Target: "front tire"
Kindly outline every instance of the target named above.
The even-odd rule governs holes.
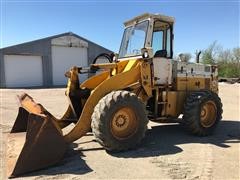
[[[148,121],[145,111],[145,106],[137,96],[133,93],[126,91],[113,91],[102,98],[96,106],[92,115],[92,121],[91,125],[93,133],[97,141],[106,149],[110,151],[120,151],[130,149],[135,147],[143,138],[147,129],[147,125]]]
[[[195,92],[190,95],[187,99],[184,106],[183,122],[188,131],[196,135],[203,136],[205,136],[213,133],[219,122],[222,118],[222,105],[221,100],[216,93],[209,91],[198,91],[200,92]]]

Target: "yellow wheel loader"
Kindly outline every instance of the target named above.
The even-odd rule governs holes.
[[[65,75],[68,79],[66,94],[69,100],[69,107],[61,119],[57,119],[40,104],[36,103],[31,96],[24,94],[19,97],[21,105],[16,121],[9,135],[9,143],[13,146],[8,148],[7,163],[8,177],[14,177],[53,165],[62,159],[69,144],[80,138],[91,130],[98,142],[108,151],[118,151],[127,150],[136,147],[144,137],[147,127],[148,121],[161,122],[176,122],[183,123],[186,128],[194,134],[204,136],[212,133],[222,117],[222,104],[218,94],[217,66],[205,65],[198,63],[190,63],[173,59],[173,35],[174,18],[168,16],[156,14],[144,14],[125,22],[125,29],[122,40],[119,53],[114,55],[100,54],[89,67],[72,67]],[[91,74],[87,80],[80,85],[78,75],[85,73]],[[76,125],[65,135],[62,129],[72,123]]]

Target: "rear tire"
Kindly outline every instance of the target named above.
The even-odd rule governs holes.
[[[102,98],[96,106],[92,115],[92,120],[91,125],[93,133],[97,141],[106,149],[110,151],[120,151],[129,149],[135,147],[144,138],[147,127],[148,120],[145,111],[145,106],[137,96],[133,93],[126,91],[113,91]]]
[[[207,135],[212,134],[220,120],[222,119],[222,104],[220,99],[216,93],[209,91],[198,91],[200,92],[195,92],[190,95],[187,99],[184,106],[184,111],[183,118],[184,124],[187,129],[187,130],[196,135],[202,136],[206,136]]]

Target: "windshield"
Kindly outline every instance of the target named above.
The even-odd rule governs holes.
[[[125,29],[121,46],[120,48],[119,57],[120,58],[132,56],[141,55],[141,50],[144,46],[146,36],[148,27],[148,21],[145,21],[140,23],[135,25],[136,26],[131,26]]]

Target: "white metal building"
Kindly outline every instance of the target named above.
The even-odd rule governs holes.
[[[66,85],[67,80],[63,74],[73,66],[88,66],[92,62],[95,57],[101,53],[111,53],[111,51],[107,49],[81,37],[75,34],[71,33],[62,34],[38,40],[0,49],[0,68],[1,72],[0,83],[0,87],[12,88],[21,87],[46,87]],[[80,81],[84,81],[87,77],[87,75],[83,75]]]

